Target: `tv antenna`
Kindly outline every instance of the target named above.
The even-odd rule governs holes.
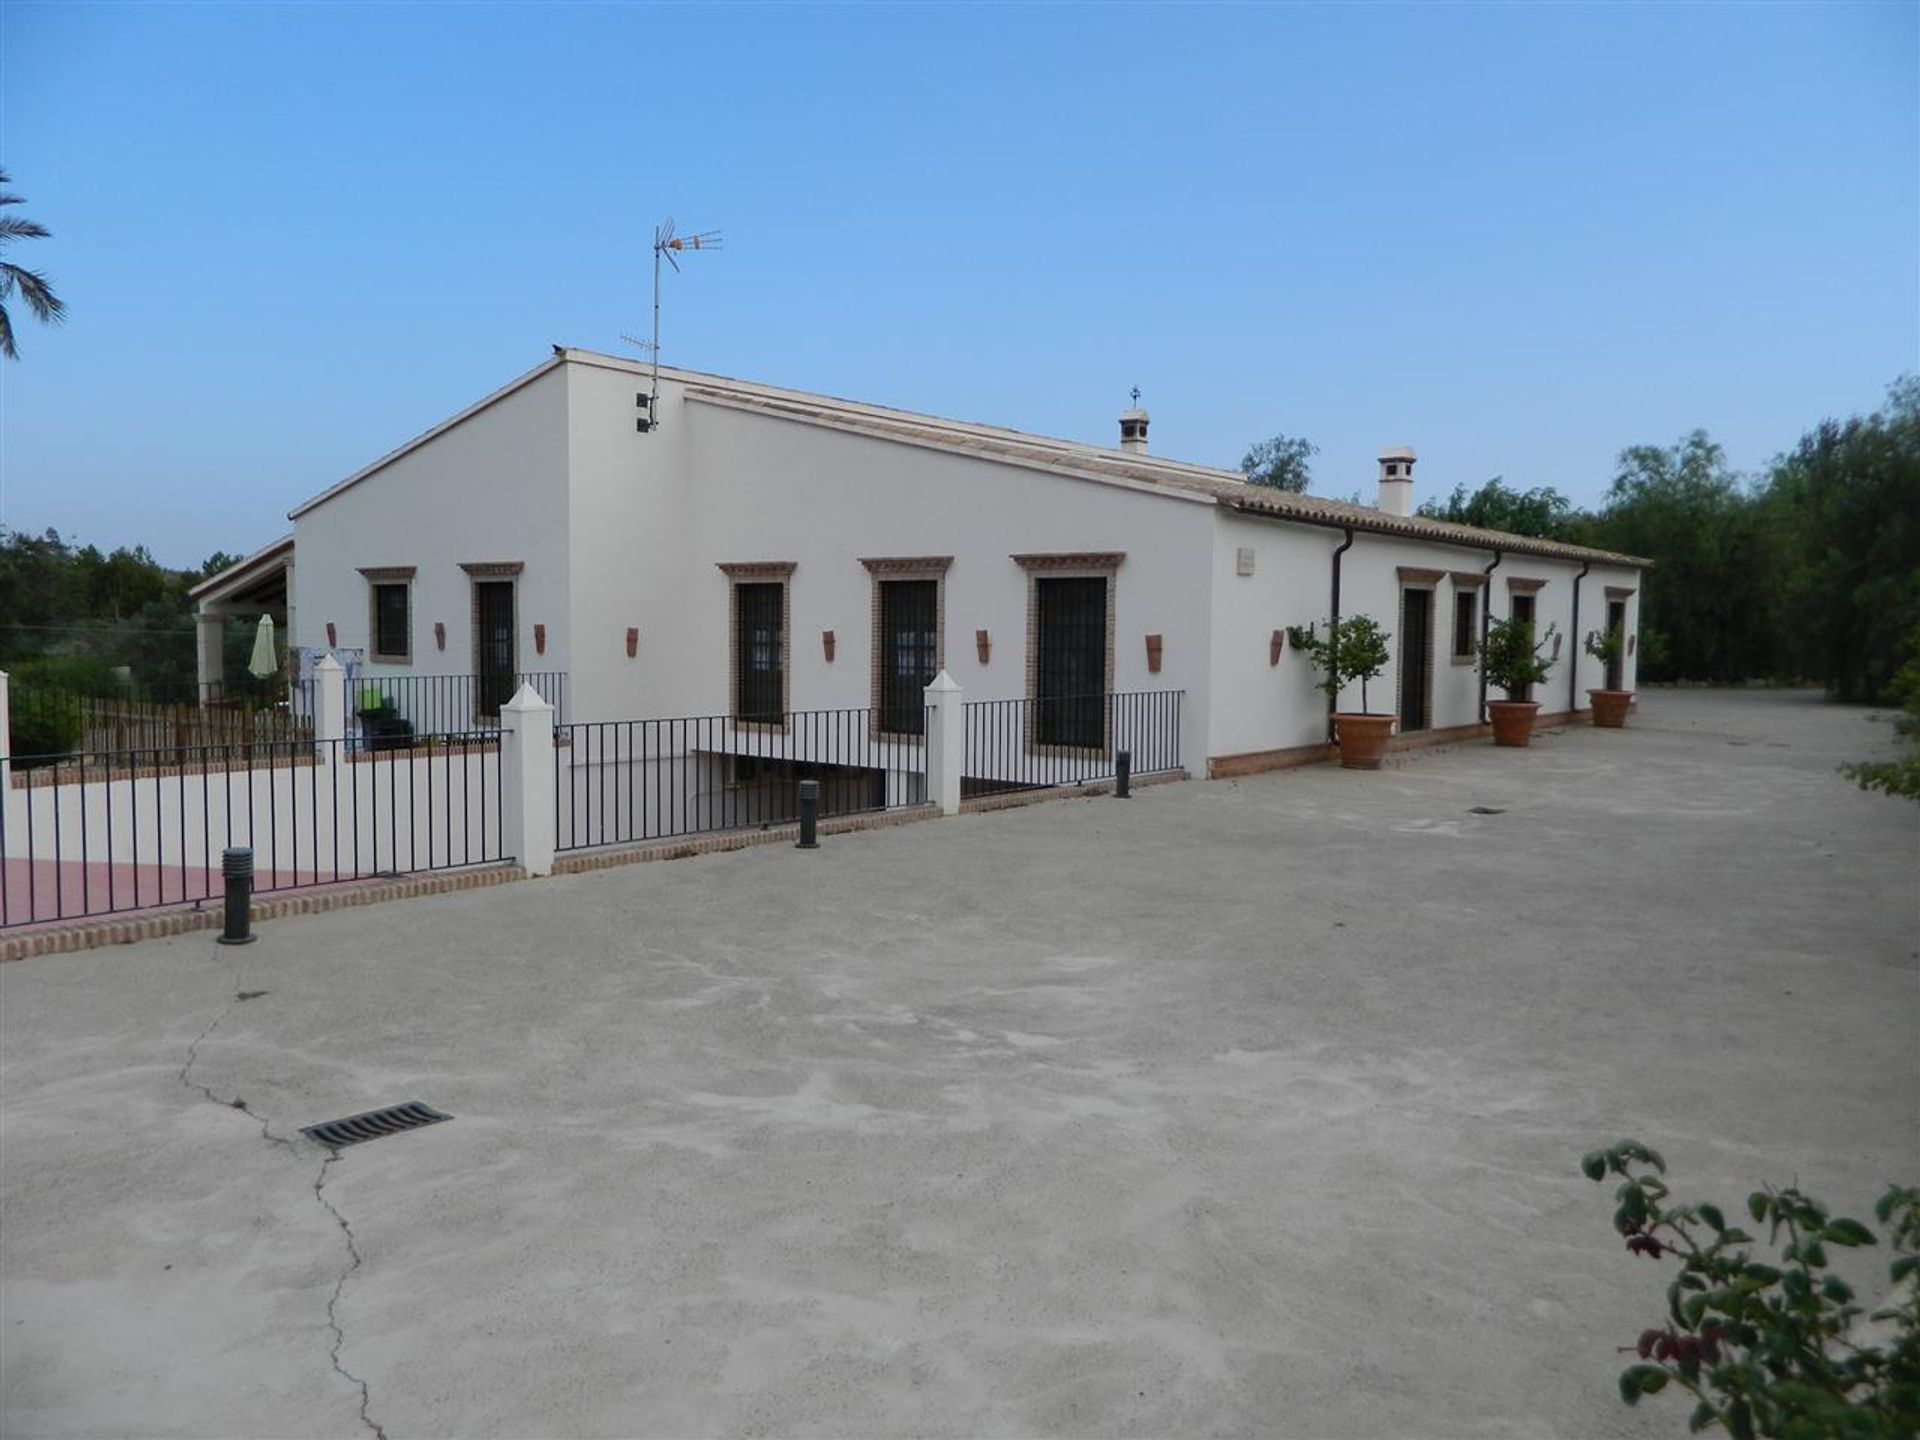
[[[652,339],[649,343],[624,334],[623,339],[639,348],[650,351],[652,358],[652,380],[649,394],[638,399],[646,413],[637,419],[637,429],[646,434],[658,424],[657,408],[660,355],[661,265],[663,257],[677,274],[680,269],[677,255],[690,252],[722,249],[721,231],[713,230],[686,235],[676,234],[674,220],[670,217],[655,227],[653,245]]]

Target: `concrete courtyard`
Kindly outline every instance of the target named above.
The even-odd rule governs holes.
[[[219,949],[206,934],[0,966],[0,1428],[6,1435],[351,1436],[930,1435],[1679,1436],[1688,1405],[1668,1394],[1625,1409],[1613,1388],[1622,1346],[1661,1314],[1666,1267],[1621,1251],[1605,1191],[1578,1176],[1581,1151],[1629,1134],[1665,1150],[1680,1194],[1734,1204],[1761,1180],[1792,1181],[1863,1216],[1886,1181],[1920,1179],[1920,807],[1854,790],[1834,766],[1889,750],[1887,726],[1804,693],[1649,692],[1630,730],[1548,732],[1524,753],[1478,744],[1415,754],[1372,776],[1322,767],[828,837],[814,854],[774,846],[275,922],[250,949]],[[412,1099],[453,1113],[455,1121],[328,1155],[298,1127]]]

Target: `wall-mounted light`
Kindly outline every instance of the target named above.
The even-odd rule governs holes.
[[[985,629],[977,629],[976,634],[976,646],[979,665],[985,666],[989,663],[991,651],[991,643],[989,631]]]
[[[625,646],[627,658],[636,657],[639,638],[639,631],[637,627],[627,627],[625,634]]]
[[[544,656],[546,645],[546,626],[542,623],[536,623],[533,627],[536,654]]]
[[[1159,634],[1146,634],[1145,643],[1148,669],[1149,673],[1158,674],[1161,670],[1163,650],[1163,636]]]
[[[836,640],[835,632],[831,629],[822,631],[822,644],[825,663],[832,664],[835,658]]]

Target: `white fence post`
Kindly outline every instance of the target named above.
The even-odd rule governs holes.
[[[345,671],[330,650],[314,668],[313,707],[314,738],[321,760],[331,759],[339,746],[330,742],[343,741],[345,734]]]
[[[502,853],[511,854],[530,877],[551,874],[554,862],[557,832],[554,775],[554,708],[525,683],[501,709],[502,780],[501,813]]]
[[[961,804],[961,782],[964,741],[963,690],[943,668],[925,689],[924,698],[927,715],[926,757],[927,769],[927,800],[947,815],[959,813]]]
[[[0,802],[10,791],[10,760],[11,754],[9,680],[8,673],[0,669]]]

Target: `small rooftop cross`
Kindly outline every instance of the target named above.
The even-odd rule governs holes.
[[[1133,404],[1137,407],[1142,393],[1137,385],[1132,388],[1130,393]]]

